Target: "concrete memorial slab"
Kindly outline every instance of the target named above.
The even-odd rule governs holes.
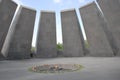
[[[61,16],[62,28],[63,40],[64,56],[69,57],[77,57],[84,56],[83,45],[82,41],[83,39],[82,33],[80,27],[78,20],[77,15],[74,9],[72,10],[61,11]]]
[[[18,10],[19,15],[16,16],[17,20],[17,23],[15,18],[15,22],[12,24],[17,24],[15,25],[11,26],[13,27],[14,26],[14,30],[13,33],[12,38],[9,45],[7,56],[8,59],[21,59],[30,58],[31,48],[32,43],[32,39],[34,27],[35,19],[36,15],[36,11],[33,9],[29,8],[25,6],[22,6],[21,4],[20,9],[21,10]],[[11,34],[11,33],[12,32],[8,33]]]
[[[115,44],[117,48],[116,49],[116,55],[119,56],[120,56],[120,4],[119,0],[97,0],[98,3],[104,15],[104,17],[106,20],[106,22],[108,26],[107,25],[108,31],[109,29],[112,34],[110,36],[108,33],[109,41],[112,36],[114,39],[114,41],[111,41],[111,44]]]
[[[0,0],[0,59],[2,55],[1,52],[1,50],[2,48],[6,37],[11,23],[15,12],[17,7],[17,4],[10,0]]]
[[[57,55],[56,39],[56,23],[55,12],[49,11],[41,11],[41,15],[39,25],[38,35],[37,44],[37,55],[38,57],[47,58],[56,57]]]
[[[100,18],[99,20],[99,10],[96,4],[94,3],[96,2],[93,2],[89,4],[84,6],[79,9],[80,11],[83,22],[83,23],[87,37],[89,45],[89,51],[90,51],[89,55],[92,56],[103,57],[101,56],[106,57],[113,56],[113,52],[111,47],[108,41],[105,33],[103,29],[103,24],[101,20]]]

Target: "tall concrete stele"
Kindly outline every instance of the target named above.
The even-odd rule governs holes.
[[[80,11],[83,22],[83,23],[87,37],[89,45],[89,48],[90,54],[88,55],[92,56],[94,56],[101,57],[99,56],[103,57],[101,56],[106,57],[113,56],[113,52],[111,47],[108,41],[105,33],[103,29],[103,25],[102,21],[103,22],[99,17],[100,17],[99,10],[95,2],[93,2],[89,4],[84,6],[79,9]]]
[[[38,34],[37,38],[38,36],[37,41],[37,56],[40,57],[45,58],[56,57],[57,55],[56,40],[56,21],[55,12],[45,11],[41,11],[40,21],[39,24]]]
[[[23,6],[19,4],[17,8],[13,19],[11,23],[10,28],[6,37],[6,39],[2,49],[2,51],[1,51],[5,58],[6,57],[8,59],[19,59],[30,58],[31,49],[32,39],[34,27],[34,24],[36,15],[36,11],[33,9],[29,8],[25,6]]]
[[[69,10],[63,11],[62,10],[61,15],[62,28],[63,40],[64,56],[69,57],[77,57],[84,56],[83,45],[83,40],[82,42],[83,38],[80,26],[78,20],[77,15],[74,8],[73,10],[72,10]]]
[[[10,43],[10,46],[8,50],[8,59],[21,59],[30,58],[31,48],[33,34],[35,19],[36,15],[36,11],[33,9],[29,8],[25,6],[22,6],[21,4],[21,11],[17,22],[15,26],[15,30],[13,36],[12,34],[12,39]]]
[[[104,17],[108,26],[106,26],[108,30],[111,30],[109,31],[113,34],[109,35],[108,33],[109,41],[112,35],[114,39],[114,41],[111,41],[111,44],[115,44],[117,46],[116,51],[116,55],[119,56],[120,56],[120,0],[97,0],[98,3],[104,15]]]
[[[17,4],[14,2],[10,0],[0,0],[0,59],[2,57],[1,50],[3,46],[5,39],[9,29],[9,27],[11,23],[15,12],[17,7]]]

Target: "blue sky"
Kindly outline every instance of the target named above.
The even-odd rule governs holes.
[[[62,43],[61,28],[60,12],[62,10],[71,9],[75,8],[77,12],[79,19],[80,23],[81,22],[78,9],[79,8],[82,6],[86,5],[88,3],[94,1],[92,0],[18,0],[21,1],[22,4],[35,9],[37,10],[37,13],[35,26],[34,35],[38,34],[37,33],[38,23],[39,21],[40,11],[43,10],[55,11],[56,12],[56,16],[57,20],[56,18],[57,33],[57,44],[58,42]],[[33,44],[31,45],[35,46],[36,36],[34,36],[33,39]]]

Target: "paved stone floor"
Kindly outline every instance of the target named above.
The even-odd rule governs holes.
[[[79,58],[61,58],[45,59],[37,59],[21,60],[8,60],[0,61],[0,80],[120,80],[120,57],[101,57],[103,58],[97,57],[81,57]],[[66,73],[58,73],[52,74],[36,73],[28,71],[28,68],[35,65],[46,64],[53,64],[55,63],[59,63],[76,64],[80,64],[84,66],[84,67],[81,71]]]

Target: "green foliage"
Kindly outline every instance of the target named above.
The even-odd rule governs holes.
[[[32,47],[31,50],[33,53],[37,50],[36,49],[35,47]]]
[[[87,40],[85,40],[85,47],[88,48],[89,48],[89,44]]]
[[[59,43],[57,45],[57,50],[63,50],[63,44]]]

